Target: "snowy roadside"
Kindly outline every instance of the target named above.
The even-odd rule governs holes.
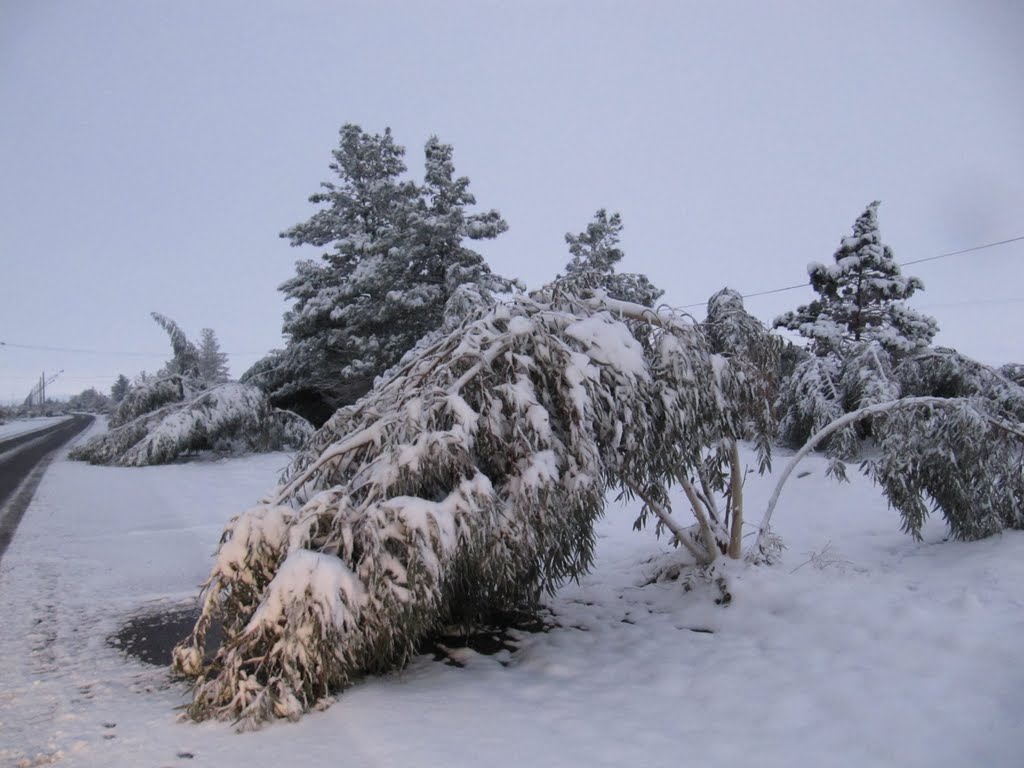
[[[898,519],[870,483],[858,476],[842,487],[825,478],[820,460],[806,462],[811,475],[790,481],[774,521],[788,548],[780,565],[736,572],[731,605],[717,606],[710,587],[685,592],[679,583],[644,584],[658,563],[675,556],[649,532],[631,532],[632,513],[613,504],[601,524],[597,567],[581,584],[564,587],[549,603],[559,626],[545,634],[523,635],[518,652],[487,657],[460,650],[461,669],[421,658],[402,672],[356,685],[325,711],[240,736],[225,723],[176,723],[174,708],[186,701],[185,687],[167,682],[164,671],[127,658],[105,642],[127,616],[195,596],[225,521],[271,487],[288,457],[274,454],[243,459],[134,469],[95,467],[58,458],[50,468],[0,568],[0,763],[90,766],[247,765],[447,766],[740,764],[855,766],[1018,766],[1024,763],[1024,673],[1019,664],[1019,642],[1024,633],[1024,532],[973,543],[941,542],[942,526],[930,526],[921,545],[899,533]],[[748,476],[748,511],[761,509],[771,481]]]
[[[70,416],[55,416],[53,417],[39,417],[28,419],[20,419],[4,423],[0,423],[0,441],[13,437],[45,429],[67,420]]]

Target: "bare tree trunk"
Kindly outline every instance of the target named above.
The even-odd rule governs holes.
[[[692,484],[685,477],[680,481],[684,491],[692,507],[701,529],[703,543],[707,552],[707,562],[713,561],[718,554],[717,539],[712,530],[705,510]]]
[[[742,554],[743,497],[743,484],[738,445],[737,441],[732,441],[730,452],[730,500],[732,512],[730,537],[728,551],[728,556],[733,559],[739,559]]]

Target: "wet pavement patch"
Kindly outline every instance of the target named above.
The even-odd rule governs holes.
[[[123,623],[118,632],[107,639],[110,645],[147,664],[158,666],[170,666],[172,649],[182,640],[189,636],[199,616],[199,606],[193,603],[166,606],[150,612],[130,617]],[[222,640],[221,627],[215,623],[207,633],[207,649],[216,649]]]

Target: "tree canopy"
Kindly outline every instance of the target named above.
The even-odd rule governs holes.
[[[394,142],[389,128],[382,134],[369,134],[356,125],[343,125],[330,168],[336,178],[309,199],[321,208],[308,220],[281,233],[294,245],[328,247],[319,260],[298,261],[295,275],[280,287],[292,304],[282,324],[288,346],[257,364],[242,378],[268,390],[275,404],[290,407],[320,423],[339,406],[353,402],[370,388],[375,378],[395,364],[422,336],[442,326],[446,311],[464,310],[465,286],[472,286],[477,294],[509,290],[514,284],[491,273],[481,255],[464,244],[467,240],[492,239],[508,228],[498,211],[468,212],[476,202],[466,177],[455,177],[452,147],[432,136],[425,144],[425,175],[422,185],[403,178],[405,149]],[[458,296],[457,308],[449,303]]]

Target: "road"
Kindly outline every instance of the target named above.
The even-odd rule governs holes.
[[[56,451],[89,426],[95,418],[89,415],[76,415],[65,421],[41,430],[16,436],[0,442],[0,558],[2,558],[32,497],[42,475]]]

